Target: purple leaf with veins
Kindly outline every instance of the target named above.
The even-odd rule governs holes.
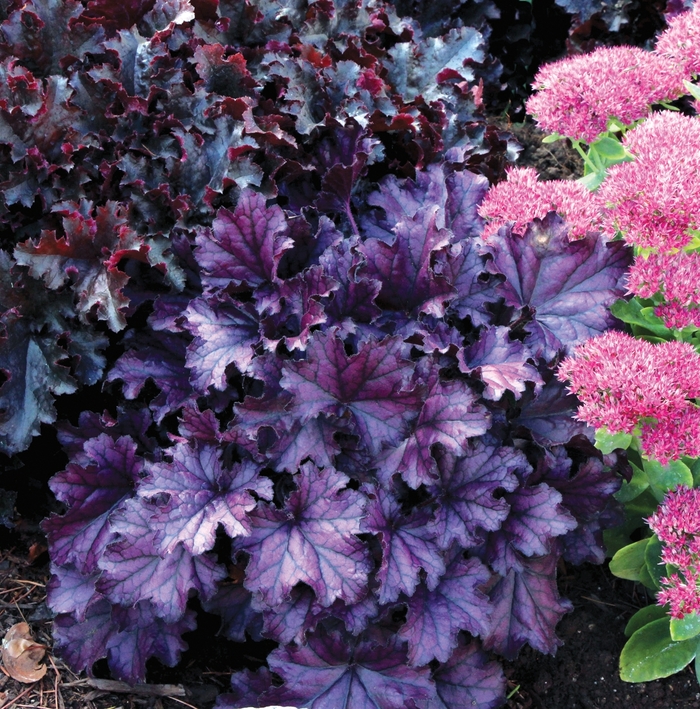
[[[52,575],[47,587],[47,604],[52,611],[57,614],[66,613],[73,613],[78,620],[84,620],[86,610],[90,602],[96,595],[95,584],[99,576],[99,571],[86,575],[82,574],[71,564],[60,566],[52,564],[51,569]]]
[[[490,607],[488,597],[477,587],[488,583],[492,573],[476,558],[464,559],[460,547],[454,546],[447,556],[446,571],[436,588],[431,591],[421,582],[415,593],[407,602],[408,610],[405,624],[399,629],[398,636],[408,641],[408,659],[412,666],[427,665],[433,658],[446,663],[457,645],[459,632],[464,629],[475,636],[488,633],[490,626]]]
[[[289,361],[284,364],[281,385],[295,396],[294,411],[303,423],[323,413],[339,416],[350,415],[365,446],[376,455],[384,442],[395,446],[406,433],[409,421],[417,415],[421,404],[420,393],[415,389],[405,390],[415,365],[402,357],[404,345],[400,338],[387,338],[378,342],[371,340],[363,343],[356,354],[347,356],[343,342],[332,332],[314,335],[308,347],[306,360],[297,362]]]
[[[186,364],[191,370],[191,383],[198,392],[205,393],[210,385],[222,391],[227,387],[226,371],[228,366],[234,364],[242,374],[249,373],[254,354],[253,347],[260,341],[258,317],[251,303],[240,304],[234,301],[227,294],[222,292],[214,296],[204,297],[191,301],[186,312],[188,329],[196,338],[188,347]]]
[[[391,493],[381,488],[365,485],[362,489],[367,493],[370,499],[367,518],[363,521],[363,531],[379,535],[382,552],[382,561],[376,576],[379,583],[378,598],[380,605],[395,601],[401,593],[412,596],[418,583],[421,568],[426,572],[428,589],[434,590],[445,571],[445,563],[435,540],[435,535],[429,526],[429,515],[424,511],[416,511],[408,517],[402,514],[399,503]]]
[[[488,635],[483,638],[485,648],[503,655],[507,660],[514,660],[522,646],[527,642],[534,648],[544,653],[554,654],[562,642],[554,633],[556,625],[564,614],[573,610],[572,602],[560,598],[556,585],[556,575],[557,553],[542,557],[530,559],[519,557],[519,568],[511,568],[490,591],[490,598],[493,605],[492,626]]]
[[[376,302],[381,308],[414,313],[421,312],[441,317],[444,313],[444,303],[455,297],[455,291],[446,279],[432,268],[431,255],[449,244],[451,232],[438,226],[440,219],[438,206],[430,206],[421,209],[412,217],[398,223],[395,228],[396,238],[392,245],[377,239],[369,239],[360,247],[368,262],[362,269],[362,275],[380,281],[382,287]]]
[[[350,479],[332,468],[319,469],[310,462],[303,464],[295,478],[298,488],[290,494],[282,510],[262,502],[249,516],[251,535],[233,540],[234,551],[246,550],[250,555],[245,583],[249,590],[260,593],[266,603],[271,606],[281,603],[297,583],[304,582],[312,588],[322,606],[329,606],[337,597],[352,603],[360,599],[365,592],[370,564],[365,546],[355,535],[361,531],[360,523],[364,513],[365,499],[361,493],[345,488]]]
[[[287,236],[287,225],[282,209],[276,205],[267,207],[265,197],[246,188],[241,194],[234,212],[224,208],[219,209],[211,229],[202,229],[197,236],[195,256],[203,272],[203,285],[208,288],[224,288],[231,284],[238,286],[244,284],[251,288],[274,281],[276,277],[277,266],[284,251],[292,247],[294,242]]]
[[[467,438],[483,435],[491,425],[490,415],[485,407],[477,403],[477,396],[464,381],[456,380],[445,382],[440,380],[438,366],[431,360],[426,358],[418,363],[415,377],[426,385],[427,394],[412,434],[396,448],[390,449],[378,458],[380,479],[387,481],[391,475],[398,472],[409,486],[415,489],[424,483],[430,484],[438,477],[436,463],[431,453],[431,447],[438,443],[456,454],[464,454]]]
[[[483,220],[479,217],[477,209],[489,188],[488,179],[483,175],[474,173],[467,170],[449,173],[445,178],[448,194],[446,209],[448,225],[458,239],[465,239],[479,236],[483,229]]]
[[[517,400],[525,390],[527,381],[535,383],[535,392],[539,392],[544,384],[539,373],[535,367],[526,361],[532,357],[530,350],[518,340],[510,340],[509,329],[505,327],[491,327],[485,329],[477,342],[461,351],[458,356],[459,370],[465,373],[476,372],[485,385],[484,398],[495,401],[499,400],[506,391],[511,391]]]
[[[268,351],[274,353],[282,340],[289,350],[304,350],[311,335],[311,328],[326,322],[326,317],[321,300],[326,298],[339,287],[338,283],[323,272],[321,266],[312,266],[296,276],[283,282],[274,284],[270,289],[260,293],[258,299],[258,310],[261,314],[260,327],[263,343]]]
[[[507,279],[497,287],[497,293],[505,298],[506,305],[531,308],[533,319],[525,328],[530,332],[525,341],[535,356],[551,360],[561,348],[566,351],[611,327],[617,322],[608,307],[624,294],[623,278],[630,263],[631,251],[622,241],[610,242],[597,233],[571,242],[568,238],[568,227],[561,217],[551,212],[544,220],[535,219],[522,237],[504,228],[491,238],[485,248],[494,258],[489,265],[493,272],[503,274]]]
[[[475,238],[463,240],[451,246],[443,263],[440,264],[440,272],[453,287],[457,294],[451,302],[448,310],[455,313],[462,319],[469,317],[475,326],[488,325],[491,321],[492,315],[486,308],[486,303],[496,303],[499,299],[496,289],[498,278],[492,274],[488,274],[485,260],[481,254],[482,242]]]
[[[433,528],[440,548],[447,549],[456,540],[462,547],[468,548],[478,543],[484,531],[496,531],[509,514],[509,506],[505,500],[494,495],[499,490],[514,491],[518,485],[518,478],[515,474],[516,470],[529,470],[529,465],[523,453],[510,447],[498,447],[487,439],[476,439],[471,444],[465,457],[459,457],[443,449],[437,452],[437,464],[440,476],[440,482],[428,488],[438,503],[434,516]]]
[[[136,606],[128,608],[116,606],[113,611],[113,619],[120,630],[110,636],[107,646],[107,658],[110,669],[115,678],[135,685],[144,680],[147,660],[154,656],[167,666],[173,667],[179,662],[181,652],[187,649],[187,645],[181,638],[182,634],[193,630],[196,626],[196,617],[192,611],[188,611],[174,622],[167,622],[157,615],[153,606],[146,602],[140,602]]]
[[[141,601],[152,601],[158,616],[170,622],[177,621],[185,611],[190,590],[195,589],[205,599],[214,595],[217,583],[227,575],[223,566],[218,566],[212,556],[205,555],[193,556],[181,545],[163,556],[158,551],[154,533],[149,526],[149,520],[155,510],[139,500],[131,500],[124,509],[112,517],[112,529],[119,534],[118,540],[110,545],[98,564],[103,572],[97,584],[98,590],[113,602],[133,606]]]
[[[97,562],[113,535],[109,525],[110,516],[122,506],[124,501],[133,495],[135,483],[139,480],[143,462],[136,454],[136,445],[131,438],[124,436],[115,440],[107,434],[101,434],[96,438],[88,440],[83,447],[87,465],[69,464],[66,469],[52,478],[50,486],[57,498],[68,505],[68,511],[62,516],[54,515],[45,520],[42,525],[51,545],[53,563],[62,565],[73,563],[81,573],[89,574],[96,570]]]
[[[505,700],[506,682],[502,667],[498,662],[489,660],[488,656],[482,650],[478,640],[472,639],[469,643],[460,645],[447,662],[439,667],[433,676],[441,703],[436,704],[436,709],[464,709],[468,707],[477,707],[481,709],[496,709],[502,706]]]
[[[542,556],[550,552],[550,540],[554,537],[561,536],[576,528],[577,523],[573,516],[560,504],[562,499],[561,494],[553,488],[542,483],[535,486],[522,485],[512,492],[505,492],[504,499],[510,507],[509,513],[499,530],[490,534],[487,543],[487,560],[495,570],[504,576],[513,563],[512,548],[527,556]]]
[[[192,388],[185,365],[186,341],[177,333],[160,332],[156,337],[152,333],[139,335],[128,340],[130,347],[125,353],[121,355],[107,375],[106,381],[122,380],[123,384],[122,390],[125,397],[130,400],[136,399],[149,379],[160,388],[160,393],[150,402],[149,407],[154,413],[156,422],[160,423],[164,417],[180,408],[192,396]]]
[[[157,538],[160,551],[164,554],[172,553],[180,542],[192,555],[199,555],[213,548],[218,524],[222,525],[229,537],[249,534],[248,513],[255,508],[257,501],[252,493],[268,500],[272,498],[272,484],[271,479],[259,476],[259,466],[248,460],[233,464],[233,470],[225,470],[219,460],[220,448],[214,444],[200,443],[193,447],[183,442],[168,450],[172,460],[148,464],[145,468],[149,474],[139,485],[139,495],[144,498],[166,495],[167,503],[159,505],[149,523],[150,528],[158,532]]]
[[[302,646],[282,646],[272,652],[268,660],[271,669],[282,677],[284,684],[263,694],[259,700],[264,703],[290,704],[311,709],[323,709],[327,707],[351,707],[355,709],[404,709],[435,701],[435,688],[429,677],[427,668],[415,669],[406,666],[406,654],[402,643],[393,635],[374,633],[375,637],[364,633],[358,639],[337,628],[328,630],[323,627],[309,635],[307,644]]]

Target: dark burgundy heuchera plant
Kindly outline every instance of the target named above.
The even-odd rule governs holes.
[[[419,24],[381,0],[290,2],[284,0],[124,3],[33,0],[21,7],[7,2],[0,31],[0,111],[2,268],[2,450],[20,451],[55,414],[52,397],[100,382],[122,401],[117,409],[59,424],[59,437],[71,461],[50,483],[65,511],[45,521],[54,572],[49,589],[57,647],[72,667],[89,671],[104,656],[114,676],[133,683],[143,680],[149,657],[174,665],[196,620],[190,599],[222,617],[224,631],[232,641],[266,637],[279,643],[260,670],[237,673],[219,708],[280,703],[314,708],[497,707],[503,702],[506,681],[493,653],[512,659],[526,643],[545,653],[557,650],[555,624],[571,606],[556,590],[556,561],[603,561],[601,530],[614,514],[609,501],[618,484],[613,459],[601,459],[585,427],[571,419],[577,403],[552,375],[562,352],[615,324],[607,308],[620,294],[629,252],[594,233],[569,243],[567,224],[553,212],[518,235],[505,226],[485,244],[477,207],[511,151],[506,138],[479,121],[480,83],[498,76],[479,29],[459,22],[424,35]],[[484,2],[471,16],[482,22],[493,6]]]

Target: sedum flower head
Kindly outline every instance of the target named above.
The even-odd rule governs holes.
[[[527,102],[527,110],[544,130],[557,133],[590,143],[608,129],[609,120],[614,117],[627,126],[647,116],[652,104],[677,97],[684,93],[682,77],[672,62],[662,55],[629,46],[599,47],[589,54],[565,58],[544,66],[536,76],[532,87],[537,91]]]
[[[664,563],[677,567],[678,571],[661,580],[662,589],[657,598],[659,605],[669,604],[671,617],[681,619],[688,614],[700,610],[700,588],[698,584],[700,577],[700,489],[681,486],[668,493],[656,513],[647,520],[650,527],[656,534],[663,545],[661,558]]]
[[[700,252],[687,253],[681,251],[671,254],[651,253],[648,257],[638,256],[627,276],[628,293],[644,298],[650,298],[659,292],[666,302],[655,309],[655,314],[664,320],[666,327],[673,329],[681,329],[687,326],[700,327],[700,280],[697,276],[700,272]]]
[[[654,52],[668,60],[675,66],[682,78],[690,80],[695,75],[700,74],[700,7],[696,4],[693,8],[678,15],[669,21],[668,26],[659,36]]]
[[[513,231],[518,234],[523,234],[529,222],[536,218],[543,219],[551,211],[558,212],[570,225],[569,238],[573,240],[585,236],[587,232],[595,229],[599,218],[601,202],[598,196],[576,181],[570,180],[559,180],[539,181],[537,171],[533,168],[510,168],[507,172],[507,180],[491,188],[479,208],[479,215],[487,221],[483,235],[486,240],[506,224],[512,224]]]
[[[675,341],[655,344],[615,331],[609,331],[580,345],[561,363],[557,376],[563,382],[569,381],[569,388],[581,401],[577,418],[596,428],[606,428],[611,432],[638,433],[645,455],[664,463],[681,456],[700,457],[700,411],[691,400],[700,396],[700,357],[690,344]]]
[[[664,110],[627,133],[623,141],[624,145],[635,158],[632,162],[620,163],[609,168],[607,178],[599,190],[600,198],[607,204],[602,217],[603,233],[612,238],[619,230],[626,242],[648,250],[666,253],[682,248],[692,240],[691,229],[697,229],[700,223],[700,119]]]

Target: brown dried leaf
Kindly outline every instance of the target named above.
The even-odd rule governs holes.
[[[14,625],[8,630],[2,642],[1,655],[4,666],[11,678],[24,683],[32,683],[41,679],[47,671],[47,666],[38,664],[43,658],[47,647],[37,643],[32,638],[28,623],[22,622]]]

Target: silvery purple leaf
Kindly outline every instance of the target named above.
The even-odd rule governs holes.
[[[258,697],[272,686],[272,677],[268,668],[264,666],[253,672],[249,668],[233,674],[231,678],[231,693],[221,694],[217,697],[214,709],[239,709],[245,707],[249,709],[255,705],[259,706]]]
[[[306,643],[306,634],[314,629],[321,618],[326,614],[323,609],[315,603],[315,595],[313,590],[305,584],[297,584],[292,590],[288,598],[273,606],[262,604],[256,605],[256,609],[262,613],[263,619],[263,633],[265,637],[273,639],[282,644],[287,644],[293,642],[299,645]]]
[[[467,644],[461,644],[454,652],[448,661],[435,671],[433,677],[441,703],[436,705],[436,709],[464,709],[468,707],[478,707],[478,709],[496,709],[502,706],[505,700],[506,682],[502,667],[498,662],[490,660],[482,650],[478,640],[473,639]]]
[[[97,562],[113,535],[109,525],[110,516],[122,507],[124,501],[133,495],[135,483],[139,480],[143,462],[136,454],[136,445],[131,438],[124,436],[115,440],[107,434],[101,434],[96,438],[88,440],[83,446],[88,465],[69,464],[66,469],[52,478],[50,486],[57,498],[67,504],[69,509],[63,516],[53,515],[42,523],[51,545],[53,563],[61,565],[73,563],[80,572],[87,575],[96,570]]]
[[[460,241],[450,247],[443,262],[439,264],[440,272],[456,290],[457,295],[451,302],[447,312],[455,312],[460,319],[469,317],[475,326],[488,325],[491,321],[492,315],[486,307],[486,303],[495,303],[500,299],[495,289],[499,278],[487,272],[486,259],[481,255],[482,241],[474,238]]]
[[[512,563],[511,556],[513,548],[528,557],[547,555],[550,551],[550,540],[554,537],[561,536],[577,527],[576,519],[561,505],[562,498],[560,493],[548,485],[543,483],[533,486],[522,485],[511,492],[505,492],[504,499],[510,507],[508,516],[503,522],[499,530],[491,533],[488,538],[486,561],[504,577]]]
[[[261,502],[250,515],[251,534],[247,537],[239,537],[233,540],[234,553],[243,549],[251,555],[246,571],[245,585],[249,590],[259,593],[270,607],[282,602],[297,583],[304,582],[313,589],[320,604],[325,607],[338,598],[353,602],[362,598],[365,592],[370,563],[365,545],[354,535],[359,534],[366,500],[361,493],[345,488],[350,479],[332,468],[318,469],[312,462],[306,462],[295,477],[298,489],[291,493],[282,509]]]
[[[363,222],[363,234],[368,238],[376,238],[388,243],[393,243],[395,239],[394,228],[398,223],[414,217],[418,211],[426,207],[438,206],[439,210],[439,228],[446,227],[444,210],[448,197],[443,171],[438,165],[431,165],[425,170],[417,171],[415,180],[398,179],[393,175],[386,176],[379,185],[379,190],[369,195],[367,202],[374,207],[378,207],[385,211],[383,215],[371,213]]]
[[[161,555],[154,539],[155,535],[149,526],[149,520],[155,510],[140,500],[131,500],[123,510],[112,517],[112,528],[120,536],[109,547],[98,563],[103,572],[97,584],[98,590],[107,596],[110,602],[133,606],[142,601],[151,601],[158,616],[169,622],[176,622],[182,617],[185,611],[190,590],[196,590],[205,599],[214,595],[217,583],[227,575],[225,569],[216,563],[214,558],[208,555],[193,556],[180,544],[170,553]]]
[[[71,613],[80,621],[84,620],[86,610],[90,603],[97,594],[95,584],[99,576],[99,572],[94,572],[88,575],[81,574],[73,564],[61,566],[52,563],[51,567],[52,575],[47,587],[47,605],[55,614]]]
[[[162,332],[155,336],[151,334],[141,334],[128,340],[130,347],[125,353],[121,355],[107,375],[106,381],[122,380],[123,395],[131,401],[138,396],[148,380],[156,384],[161,392],[150,402],[149,407],[154,413],[156,422],[160,423],[164,417],[180,408],[192,395],[192,389],[185,364],[185,358],[187,341],[181,336],[174,333]]]
[[[428,206],[421,209],[412,217],[399,222],[395,227],[396,238],[391,245],[377,239],[368,239],[359,248],[368,261],[361,271],[361,275],[380,281],[382,286],[376,302],[379,306],[386,309],[416,313],[422,312],[440,317],[444,314],[444,305],[456,295],[448,280],[433,269],[431,261],[433,253],[448,245],[452,232],[437,225],[444,220],[437,206]]]
[[[428,513],[421,511],[417,511],[407,517],[401,513],[400,504],[389,491],[369,485],[364,485],[362,489],[368,494],[370,501],[368,505],[368,516],[363,522],[363,531],[377,534],[381,543],[382,559],[380,567],[376,575],[379,585],[377,596],[381,605],[397,600],[401,592],[412,597],[418,583],[421,568],[427,573],[427,585],[430,590],[434,590],[445,571],[445,563],[435,539],[435,533],[430,530]]]
[[[212,296],[192,300],[186,311],[186,327],[195,337],[194,341],[188,346],[186,364],[191,370],[191,383],[199,393],[205,393],[210,385],[221,391],[227,387],[226,370],[232,364],[242,373],[248,373],[254,356],[253,348],[260,340],[258,316],[251,303],[236,303],[225,292]]]
[[[259,466],[248,460],[233,465],[231,470],[223,469],[220,460],[220,448],[210,443],[197,443],[193,446],[183,442],[166,451],[171,460],[146,464],[147,476],[140,484],[138,494],[144,498],[166,496],[167,502],[159,504],[148,526],[157,532],[158,547],[163,554],[171,554],[181,542],[187,551],[196,556],[213,548],[218,524],[222,525],[229,537],[249,534],[248,513],[255,508],[257,501],[252,492],[264,499],[272,499],[272,484],[271,479],[259,476]]]
[[[304,350],[311,335],[311,328],[326,322],[323,301],[333,292],[339,288],[339,284],[332,278],[325,274],[320,266],[313,266],[288,280],[274,284],[270,288],[260,292],[260,297],[256,298],[258,311],[260,315],[260,331],[263,343],[267,350],[274,353],[283,340],[288,350]]]
[[[427,392],[421,411],[410,436],[395,448],[389,449],[378,458],[381,480],[387,480],[393,474],[398,472],[409,486],[415,489],[424,483],[434,483],[438,476],[436,463],[430,451],[434,444],[440,444],[446,449],[459,455],[465,452],[468,438],[482,435],[489,429],[491,421],[488,410],[477,402],[478,396],[462,380],[441,381],[437,365],[429,359],[419,361],[416,370],[416,379],[425,385]]]
[[[381,283],[377,280],[361,276],[359,272],[365,263],[364,259],[356,249],[357,244],[350,240],[345,240],[339,244],[332,246],[321,256],[320,263],[326,273],[341,286],[334,292],[332,300],[326,305],[325,310],[328,319],[326,327],[337,325],[345,332],[356,332],[357,323],[371,323],[377,319],[381,313],[375,302],[381,288]]]
[[[559,596],[556,585],[556,568],[558,553],[530,559],[520,558],[520,569],[511,568],[489,593],[493,607],[491,631],[484,638],[484,648],[500,654],[512,661],[526,642],[540,652],[553,654],[562,642],[555,634],[555,627],[563,615],[573,609],[571,602]]]
[[[196,626],[196,617],[192,611],[187,611],[183,617],[172,623],[166,621],[157,615],[153,606],[146,602],[139,602],[136,606],[125,608],[114,606],[112,617],[119,631],[110,635],[107,645],[107,658],[111,673],[117,679],[133,684],[141,682],[145,679],[146,661],[151,657],[155,657],[168,666],[173,667],[179,662],[181,652],[187,649],[187,645],[182,639],[182,634],[193,630]]]
[[[594,437],[594,430],[585,423],[578,421],[574,418],[579,405],[578,399],[567,391],[565,385],[554,378],[546,383],[538,394],[527,392],[523,395],[520,404],[520,411],[517,417],[513,419],[513,426],[522,427],[528,430],[535,442],[543,446],[567,444],[575,435],[583,435],[592,441]]]
[[[282,646],[272,652],[268,660],[271,670],[282,677],[284,684],[280,687],[272,688],[260,697],[261,702],[293,705],[310,709],[324,709],[328,707],[351,707],[355,709],[407,709],[436,701],[435,687],[430,679],[428,668],[411,668],[406,665],[406,653],[402,643],[394,635],[376,633],[376,638],[364,634],[356,638],[337,628],[329,630],[321,627],[309,636],[305,646]]]
[[[631,258],[631,250],[621,241],[609,242],[596,232],[574,241],[568,240],[568,227],[562,218],[551,212],[544,220],[535,219],[521,238],[505,227],[491,238],[485,248],[493,257],[490,267],[493,272],[503,274],[507,279],[497,287],[498,294],[504,297],[506,304],[518,308],[527,307],[533,312],[533,320],[525,327],[530,333],[525,341],[535,356],[550,360],[561,350],[568,352],[575,346],[615,325],[616,321],[608,307],[625,293],[623,280]]]
[[[482,233],[483,227],[483,220],[479,217],[477,209],[489,188],[488,179],[483,175],[474,173],[467,170],[449,173],[445,178],[448,194],[446,206],[447,224],[458,240],[476,237]]]
[[[530,351],[521,341],[509,339],[509,327],[488,327],[481,334],[477,342],[461,351],[458,356],[459,370],[465,373],[476,372],[485,386],[483,397],[497,402],[506,391],[511,391],[517,400],[525,390],[527,381],[535,383],[535,393],[539,392],[543,385],[543,381],[535,366],[527,362],[533,357]]]
[[[384,442],[394,446],[405,436],[409,421],[417,415],[421,405],[420,394],[416,389],[405,390],[415,365],[402,357],[404,346],[401,338],[387,338],[378,342],[371,340],[361,344],[356,354],[347,356],[343,342],[332,332],[315,334],[308,345],[306,361],[288,361],[284,363],[281,385],[295,396],[294,410],[303,423],[323,413],[339,416],[350,415],[364,445],[376,455]]]
[[[285,251],[293,246],[292,240],[288,238],[286,221],[282,209],[276,205],[267,207],[265,197],[248,189],[242,191],[234,212],[224,208],[219,209],[211,229],[203,229],[197,234],[195,256],[203,272],[203,285],[208,288],[225,288],[230,284],[238,286],[244,284],[251,288],[274,281],[280,258]]]
[[[445,450],[437,451],[437,462],[440,482],[428,488],[438,503],[434,516],[434,531],[440,548],[447,549],[456,540],[464,549],[473,546],[480,541],[484,531],[496,531],[509,514],[509,505],[501,496],[495,497],[498,490],[512,491],[519,485],[515,471],[520,469],[529,470],[529,465],[523,453],[511,447],[498,447],[487,439],[478,439],[471,442],[465,457],[459,457]]]
[[[431,591],[421,582],[413,596],[407,600],[408,611],[406,620],[397,635],[408,642],[408,659],[411,666],[427,665],[433,658],[446,663],[457,645],[459,632],[465,630],[476,636],[488,633],[490,628],[490,605],[488,597],[478,587],[486,584],[491,577],[491,572],[476,558],[464,559],[460,548],[456,546],[447,554],[446,571],[436,588]]]

